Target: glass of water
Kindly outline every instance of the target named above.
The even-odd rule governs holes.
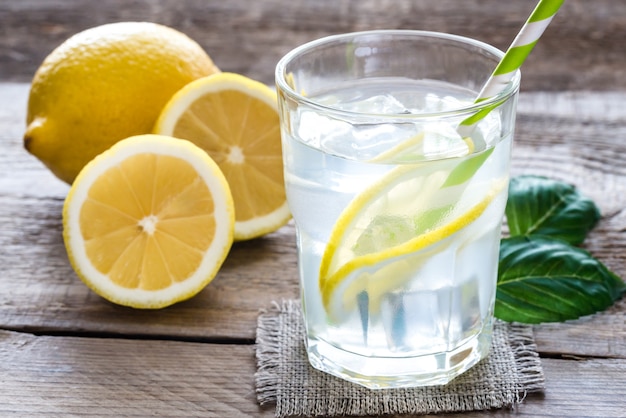
[[[276,70],[287,196],[296,226],[303,313],[306,326],[306,349],[313,367],[370,388],[387,388],[445,384],[477,363],[490,352],[501,224],[507,196],[510,157],[520,76],[518,72],[499,95],[475,104],[475,98],[504,53],[486,44],[459,36],[421,31],[372,31],[331,36],[300,46],[281,59]]]

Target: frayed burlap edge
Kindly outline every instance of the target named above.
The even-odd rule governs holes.
[[[290,301],[283,301],[282,306],[275,302],[272,303],[272,307],[268,310],[263,310],[259,316],[257,322],[256,344],[257,372],[255,375],[257,399],[261,405],[276,403],[279,384],[280,346],[279,348],[280,332],[283,328],[280,323],[283,318],[280,314],[288,309],[286,305]]]
[[[518,384],[520,385],[518,396],[517,403],[521,402],[525,397],[529,393],[542,391],[545,387],[545,380],[540,360],[534,338],[532,326],[523,324],[509,323],[499,322],[508,329],[507,335],[509,342],[509,346],[514,355],[516,370],[519,376]]]
[[[301,416],[356,416],[402,414],[424,414],[450,412],[462,412],[513,407],[523,401],[527,393],[541,391],[544,387],[544,378],[531,327],[523,324],[510,324],[498,321],[494,335],[495,354],[446,386],[440,386],[372,391],[317,371],[308,365],[304,345],[299,301],[284,300],[280,303],[274,302],[270,308],[259,315],[257,333],[257,367],[256,380],[257,400],[262,405],[276,404],[276,417]]]

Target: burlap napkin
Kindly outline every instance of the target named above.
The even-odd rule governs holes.
[[[492,347],[489,357],[447,385],[406,389],[369,390],[313,369],[308,362],[304,346],[304,327],[298,301],[284,300],[261,314],[258,319],[256,355],[258,368],[256,375],[257,398],[260,404],[276,404],[276,417],[301,416],[351,416],[417,414],[471,411],[510,407],[522,401],[528,392],[541,391],[544,387],[544,378],[531,327],[497,321],[495,326]]]

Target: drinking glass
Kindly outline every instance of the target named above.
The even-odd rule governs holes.
[[[497,96],[475,103],[475,98],[504,53],[482,42],[449,34],[419,31],[381,30],[329,36],[303,45],[286,54],[277,65],[276,72],[287,198],[296,226],[301,295],[308,357],[312,367],[373,389],[445,384],[487,356],[491,342],[501,226],[507,196],[510,158],[520,77],[519,71]]]

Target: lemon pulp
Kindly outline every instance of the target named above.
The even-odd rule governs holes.
[[[109,276],[113,282],[123,287],[153,290],[162,289],[188,278],[198,267],[215,231],[211,192],[188,162],[174,157],[151,154],[140,154],[128,158],[118,166],[110,169],[95,181],[80,212],[80,228],[85,241],[87,255],[97,270]],[[144,170],[151,171],[153,178],[147,178]]]
[[[278,110],[274,91],[267,86],[238,74],[220,73],[192,82],[176,94],[165,107],[155,126],[155,132],[189,140],[207,152],[221,168],[230,186],[236,209],[235,240],[241,240],[255,238],[277,229],[290,219],[284,186],[281,143]]]

